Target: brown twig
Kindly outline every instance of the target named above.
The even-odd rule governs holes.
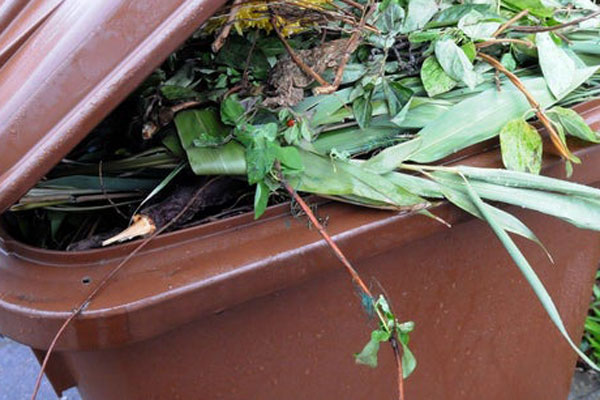
[[[475,47],[476,46],[479,49],[488,47],[496,44],[509,43],[521,44],[533,49],[534,45],[532,42],[526,40],[510,38],[501,38],[499,39],[490,39],[482,42],[476,43]]]
[[[363,5],[352,0],[341,0],[339,1],[348,5],[358,9],[364,12],[364,7]]]
[[[548,32],[562,29],[571,26],[576,25],[580,23],[600,15],[600,9],[584,17],[579,18],[566,23],[561,24],[552,26],[515,26],[511,27],[511,29],[518,32],[537,33],[544,32]]]
[[[517,14],[512,18],[502,25],[494,32],[492,36],[495,37],[499,36],[499,35],[512,25],[523,17],[527,15],[528,15],[529,11],[526,9],[524,10],[523,10]]]
[[[59,329],[50,344],[43,360],[39,373],[37,377],[32,395],[30,400],[35,400],[37,396],[45,370],[47,366],[50,357],[58,341],[68,326],[82,311],[88,307],[91,302],[130,260],[151,241],[175,223],[187,210],[193,203],[216,178],[197,190],[195,194],[186,205],[172,220],[141,243],[104,277],[89,294],[71,313]]]
[[[294,62],[301,68],[303,72],[310,76],[314,79],[321,85],[328,85],[328,82],[323,78],[309,66],[301,60],[289,44],[278,27],[278,23],[275,15],[271,15],[271,23],[275,32],[286,49],[288,53]]]
[[[392,347],[395,361],[396,363],[398,376],[397,378],[398,392],[399,400],[405,400],[404,387],[404,380],[402,362],[402,356],[398,342],[395,336],[390,337],[390,343]]]
[[[342,81],[345,68],[352,54],[360,44],[360,40],[362,36],[362,31],[366,23],[366,21],[372,14],[376,8],[372,3],[368,11],[364,11],[361,19],[359,25],[353,33],[348,41],[348,44],[345,52],[338,66],[334,81],[331,85],[323,85],[314,89],[313,92],[315,95],[330,94],[335,92],[339,87]]]
[[[552,142],[562,157],[563,157],[569,160],[573,160],[573,156],[563,142],[553,126],[541,108],[539,104],[526,88],[517,76],[509,71],[496,59],[484,53],[478,53],[478,57],[479,57],[491,65],[506,76],[524,95],[534,110],[536,115],[540,121],[548,131]]]
[[[242,2],[242,0],[234,0],[234,1],[231,7],[231,11],[229,14],[226,22],[211,46],[213,52],[216,53],[221,49],[229,35],[236,17],[239,6]]]
[[[374,298],[370,290],[346,257],[329,235],[312,210],[284,178],[279,166],[277,165],[280,183],[286,190],[297,204],[298,204],[326,242],[334,254],[344,266],[354,282],[366,296],[372,299]]]

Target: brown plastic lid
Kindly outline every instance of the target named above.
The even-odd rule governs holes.
[[[221,0],[5,0],[0,3],[0,140],[2,152],[0,159],[0,212],[4,211],[38,181],[78,143],[151,72],[226,1]]]

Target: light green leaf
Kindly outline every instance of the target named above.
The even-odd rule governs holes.
[[[467,36],[474,40],[483,40],[491,38],[496,31],[500,27],[500,23],[485,21],[485,16],[478,11],[472,10],[461,18],[458,23],[458,28],[462,30]]]
[[[270,193],[269,188],[263,181],[257,183],[256,188],[254,202],[254,214],[255,212],[254,218],[256,219],[260,218],[265,211],[267,207],[268,202],[269,194]]]
[[[421,68],[420,73],[421,80],[428,96],[432,97],[449,91],[457,85],[457,81],[451,78],[443,69],[434,56],[426,58]]]
[[[212,109],[203,109],[201,110],[188,110],[180,112],[175,116],[174,120],[177,130],[179,133],[181,142],[184,149],[192,147],[213,147],[222,145],[227,140],[230,130],[222,124],[216,111]]]
[[[483,202],[474,188],[469,183],[465,181],[468,194],[475,205],[486,220],[496,235],[500,240],[517,265],[535,293],[552,321],[574,351],[591,367],[596,370],[600,370],[575,344],[570,337],[555,305],[552,299],[541,281],[527,260],[505,230],[501,228],[494,218],[488,211]]]
[[[556,123],[560,124],[568,134],[589,142],[600,143],[600,135],[598,132],[594,132],[591,128],[585,121],[576,111],[556,106],[547,112],[548,117],[552,119]]]
[[[245,111],[244,107],[242,105],[238,100],[236,95],[231,95],[225,98],[221,104],[221,119],[223,123],[230,125],[236,126],[242,122]]]
[[[546,6],[542,0],[503,0],[503,3],[520,11],[527,9],[533,15],[540,17],[548,18],[552,16],[554,12],[554,8]]]
[[[372,368],[376,368],[378,363],[378,352],[380,347],[380,343],[388,341],[390,338],[390,334],[383,330],[374,330],[371,334],[371,338],[360,353],[355,354],[355,360],[357,364],[361,364],[366,365]]]
[[[361,128],[364,129],[368,127],[373,116],[373,106],[371,102],[372,95],[372,91],[369,91],[362,96],[355,99],[352,104],[352,107],[355,119]]]
[[[516,61],[510,52],[504,54],[501,59],[501,64],[508,70],[512,72],[513,71],[517,68],[517,63]]]
[[[477,85],[477,75],[475,72],[472,64],[463,50],[451,39],[443,39],[435,42],[435,54],[437,60],[443,69],[452,79],[463,82],[471,89]]]
[[[407,14],[402,29],[402,33],[409,33],[422,28],[428,23],[438,10],[438,3],[434,0],[409,0]]]
[[[462,174],[469,178],[486,182],[502,186],[531,189],[554,192],[586,198],[600,202],[600,189],[559,179],[519,172],[501,169],[487,168],[480,168],[464,166],[457,166],[456,169]]]
[[[542,140],[540,135],[535,128],[522,119],[515,119],[508,122],[499,133],[503,164],[507,169],[517,171],[539,174],[541,169],[542,155]]]
[[[538,51],[539,63],[547,83],[551,91],[556,98],[560,98],[567,94],[572,88],[572,84],[574,77],[574,73],[576,69],[575,63],[568,54],[556,45],[548,32],[536,33],[536,43]]]

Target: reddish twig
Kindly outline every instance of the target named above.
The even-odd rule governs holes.
[[[211,46],[213,52],[216,53],[221,49],[229,35],[236,17],[237,13],[239,7],[243,0],[235,0],[231,7],[231,11],[229,14],[226,22]]]
[[[215,179],[213,179],[205,185],[198,189],[194,195],[182,210],[168,223],[145,240],[130,253],[115,267],[109,272],[89,294],[72,312],[59,329],[50,344],[44,358],[34,386],[34,390],[30,400],[35,400],[39,391],[42,379],[50,357],[54,350],[58,341],[68,326],[82,311],[88,307],[91,302],[133,257],[140,251],[152,240],[171,226],[184,214],[192,203],[202,194],[206,187],[212,183]]]
[[[398,341],[395,336],[390,337],[390,342],[392,347],[397,368],[398,375],[397,379],[398,391],[399,400],[405,400],[404,387],[404,380],[402,362],[402,354],[399,346]]]
[[[512,26],[512,25],[530,12],[526,9],[517,14],[512,18],[502,25],[493,33],[492,37],[496,37],[498,36],[508,28]]]
[[[314,89],[313,92],[315,95],[330,94],[335,92],[339,87],[342,81],[345,68],[352,54],[359,45],[366,22],[367,19],[372,15],[376,8],[372,3],[368,11],[363,11],[363,15],[358,26],[353,33],[348,41],[348,44],[345,52],[339,64],[333,84],[327,85],[323,85]]]
[[[328,82],[323,78],[302,60],[295,52],[289,44],[278,27],[278,23],[275,15],[271,15],[271,23],[275,32],[286,49],[286,50],[294,62],[301,68],[303,72],[310,76],[314,79],[321,85],[328,85]]]
[[[576,25],[580,23],[600,15],[600,9],[584,17],[579,18],[566,23],[561,24],[552,26],[514,26],[510,28],[514,31],[521,32],[533,33],[548,32],[562,29],[571,26]]]
[[[526,40],[510,38],[502,38],[498,39],[490,39],[482,42],[476,43],[477,44],[475,46],[479,49],[491,46],[496,44],[509,43],[521,44],[526,46],[530,48],[534,48],[534,44],[531,42]]]
[[[478,57],[479,57],[491,65],[506,76],[524,95],[534,110],[536,115],[540,121],[548,131],[552,142],[562,157],[573,161],[573,156],[561,139],[552,124],[547,117],[534,97],[529,92],[518,77],[514,74],[506,69],[500,62],[493,57],[483,53],[478,53]]]

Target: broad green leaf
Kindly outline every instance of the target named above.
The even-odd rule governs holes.
[[[355,354],[355,359],[357,364],[361,364],[366,365],[372,368],[376,368],[378,363],[378,352],[380,347],[380,343],[388,341],[390,338],[390,334],[383,330],[374,330],[371,334],[371,338],[360,353]]]
[[[372,96],[372,91],[368,91],[365,95],[359,97],[353,101],[352,106],[353,112],[356,120],[360,127],[364,129],[368,127],[373,116],[373,106],[371,102]]]
[[[554,12],[554,8],[545,5],[542,0],[503,0],[502,2],[507,5],[520,11],[527,9],[531,14],[539,17],[548,18],[552,16]]]
[[[246,175],[246,164],[244,147],[236,142],[232,141],[222,146],[214,148],[207,148],[193,147],[186,149],[188,160],[193,171],[197,175]]]
[[[488,200],[501,202],[514,205],[544,213],[561,219],[583,229],[600,230],[600,202],[594,199],[590,199],[574,196],[569,196],[557,193],[534,190],[495,184],[470,179],[470,184],[480,196]],[[463,181],[455,176],[456,174],[436,172],[434,174],[438,180],[443,179],[445,184],[454,185],[465,190]]]
[[[574,77],[574,73],[576,69],[575,62],[559,47],[555,44],[548,32],[536,33],[536,43],[538,51],[539,63],[547,83],[551,91],[556,98],[560,98],[567,94],[572,88],[572,84]]]
[[[434,56],[426,58],[421,68],[420,73],[421,80],[428,96],[432,97],[449,91],[457,85],[457,81],[451,78],[443,69],[437,60]]]
[[[171,85],[165,85],[160,88],[161,92],[166,99],[171,100],[180,100],[194,98],[198,98],[202,97],[199,93],[194,90],[190,88],[186,87]]]
[[[486,13],[490,10],[490,6],[485,4],[460,4],[458,5],[453,5],[441,11],[427,24],[427,28],[456,25],[464,16],[474,11],[481,13]]]
[[[505,53],[500,60],[502,65],[508,70],[512,72],[513,71],[517,68],[517,63],[516,61],[510,52],[509,53]]]
[[[258,182],[256,186],[255,196],[254,201],[254,214],[255,212],[254,218],[256,219],[260,218],[265,211],[267,207],[269,195],[269,187],[263,182]]]
[[[495,87],[486,90],[457,104],[428,124],[419,132],[422,142],[421,146],[410,156],[410,160],[423,163],[433,162],[476,143],[489,139],[497,135],[502,127],[509,121],[523,116],[531,107],[522,93],[511,84],[506,84],[499,93]],[[557,101],[549,91],[543,78],[522,79],[525,87],[540,104],[542,108],[547,108]],[[577,70],[570,89],[574,89],[584,82],[596,71],[596,67]],[[383,152],[374,157],[382,156]]]
[[[458,28],[462,30],[468,37],[474,40],[483,40],[491,38],[501,24],[498,22],[494,22],[486,21],[484,15],[477,11],[473,10],[461,18],[458,23]]]
[[[515,262],[528,282],[552,321],[574,351],[591,367],[596,370],[600,370],[575,344],[570,337],[555,305],[552,299],[541,281],[527,260],[505,230],[500,226],[489,212],[475,189],[466,181],[467,192],[473,202],[504,246]]]
[[[312,143],[315,149],[321,154],[325,155],[330,153],[333,148],[340,152],[346,152],[352,155],[358,153],[366,152],[376,148],[395,144],[398,142],[397,137],[401,130],[400,128],[380,119],[374,119],[368,128],[362,129],[355,127],[344,128],[322,134]]]
[[[276,150],[276,157],[281,163],[286,168],[299,171],[303,169],[303,166],[301,157],[297,147],[292,146],[288,146],[282,147],[278,146]]]
[[[230,95],[223,100],[221,104],[221,118],[222,122],[228,125],[236,126],[242,122],[245,113],[245,109],[239,101],[236,95]]]
[[[441,39],[435,43],[435,54],[437,60],[443,69],[452,79],[463,82],[470,88],[474,88],[477,84],[477,75],[475,72],[472,64],[463,50],[451,39]]]
[[[541,169],[542,155],[542,140],[540,135],[535,128],[522,119],[516,119],[508,122],[502,129],[499,135],[503,164],[509,170],[539,174]]]
[[[519,219],[503,210],[487,204],[484,204],[488,211],[503,229],[510,232],[521,236],[530,240],[539,245],[546,254],[551,262],[553,262],[551,255],[543,244],[535,234],[523,223]],[[459,187],[452,183],[440,178],[440,190],[448,201],[467,212],[480,219],[485,220],[483,216],[479,211],[462,187]],[[437,178],[435,174],[432,177]]]
[[[393,116],[397,115],[401,110],[405,104],[409,101],[413,94],[413,91],[405,87],[398,82],[392,81],[385,79],[383,82],[383,90],[387,103],[389,114]]]
[[[402,29],[402,33],[409,33],[422,28],[428,23],[438,10],[438,3],[434,0],[409,0],[407,14]]]
[[[464,166],[457,166],[456,169],[462,174],[471,179],[483,181],[502,186],[518,188],[533,189],[561,193],[591,199],[596,201],[600,201],[600,189],[559,179],[519,172],[501,169],[485,168],[480,168]]]
[[[562,108],[557,106],[547,112],[548,117],[552,119],[556,123],[561,125],[568,134],[589,142],[600,143],[600,135],[598,132],[594,132],[581,116],[575,111],[571,109]]]
[[[229,129],[222,124],[216,111],[212,109],[203,109],[201,110],[188,110],[180,112],[175,116],[174,120],[177,130],[179,133],[181,142],[184,149],[192,147],[215,147],[224,144],[229,133]]]
[[[386,173],[384,172],[394,171],[401,163],[409,159],[409,157],[417,151],[422,145],[422,139],[419,137],[416,138],[397,145],[386,148],[377,155],[365,162],[362,167],[373,171]]]

